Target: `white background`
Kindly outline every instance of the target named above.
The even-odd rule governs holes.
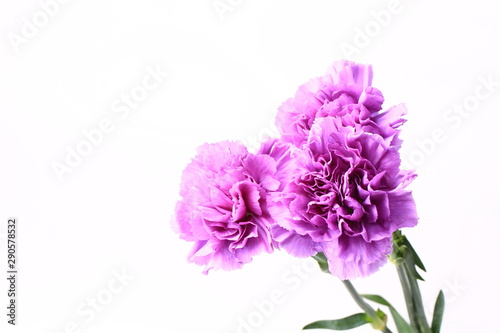
[[[422,285],[424,303],[431,307],[439,289],[444,289],[447,301],[443,332],[500,332],[493,320],[498,317],[498,201],[498,132],[500,93],[499,4],[493,1],[392,1],[350,1],[230,0],[230,9],[219,16],[212,0],[140,0],[67,1],[46,21],[38,1],[1,0],[0,5],[0,221],[1,272],[6,272],[5,235],[7,217],[19,218],[19,266],[18,327],[6,325],[7,280],[0,282],[0,332],[152,332],[235,333],[243,321],[254,325],[239,329],[241,333],[297,332],[310,321],[342,317],[359,311],[339,281],[314,269],[309,260],[296,260],[283,253],[259,256],[242,270],[201,275],[201,268],[184,260],[191,245],[179,239],[169,227],[183,169],[199,144],[227,139],[241,140],[252,147],[265,133],[274,133],[273,120],[278,106],[311,77],[322,75],[333,61],[345,58],[374,65],[374,85],[385,94],[385,108],[406,101],[409,111],[404,129],[402,155],[420,174],[412,185],[421,223],[406,232],[429,270]],[[100,120],[109,118],[115,127],[81,162],[59,180],[52,166],[56,162],[64,164],[68,152],[86,139],[82,132],[98,128]],[[395,270],[390,264],[368,279],[353,281],[361,292],[382,294],[406,313]],[[169,73],[126,118],[113,111],[113,102],[140,86],[149,68]],[[115,294],[106,291],[110,283],[116,288],[113,272],[124,272],[133,278]],[[77,311],[90,308],[89,302],[98,296],[105,304],[92,318]],[[34,20],[39,27],[17,45],[12,40],[31,30],[25,26]],[[272,293],[281,293],[280,304],[269,305]],[[376,13],[394,11],[379,24]],[[352,332],[372,332],[371,327],[361,327]],[[341,51],[349,44],[352,52]],[[495,82],[485,87],[484,80]],[[430,142],[436,131],[439,138]]]

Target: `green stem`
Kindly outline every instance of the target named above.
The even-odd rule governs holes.
[[[374,309],[368,304],[364,300],[359,294],[354,287],[352,283],[348,280],[342,280],[343,284],[347,289],[354,300],[363,311],[372,319],[372,323],[374,327],[384,327],[380,330],[385,333],[392,333],[386,326],[385,322],[379,317]]]
[[[404,264],[399,264],[401,265],[396,265],[397,270],[400,281],[403,291],[407,309],[410,320],[411,327],[416,331],[414,332],[419,332],[418,328],[416,315],[415,306],[413,302],[413,296],[405,266]]]
[[[412,295],[414,307],[415,319],[418,327],[422,333],[432,333],[427,321],[420,291],[418,284],[418,282],[415,278],[411,276],[407,267],[407,263],[405,261],[405,269],[408,279],[410,283],[410,287],[412,291]]]

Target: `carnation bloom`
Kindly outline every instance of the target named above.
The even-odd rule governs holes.
[[[235,269],[251,261],[253,256],[263,252],[272,252],[273,248],[270,227],[273,222],[267,206],[269,193],[280,189],[280,183],[276,177],[276,161],[269,156],[261,154],[250,154],[243,145],[226,141],[215,144],[206,144],[198,148],[198,154],[184,170],[180,192],[182,198],[177,204],[173,226],[182,239],[196,242],[189,256],[189,260],[199,265],[205,266],[205,274],[212,268],[227,270]]]
[[[287,168],[293,171],[287,184],[280,195],[273,195],[274,206],[273,211],[288,210],[289,216],[284,212],[273,228],[273,236],[280,245],[291,254],[300,257],[307,257],[322,251],[327,257],[331,273],[343,279],[349,279],[366,276],[378,270],[386,261],[391,251],[391,234],[402,227],[414,227],[417,222],[415,205],[411,192],[404,188],[414,177],[413,173],[401,171],[399,154],[396,147],[391,146],[381,135],[356,130],[356,126],[344,126],[341,118],[332,117],[318,118],[311,127],[305,143],[301,148],[295,148],[293,159],[288,160]],[[267,143],[260,152],[268,152],[272,150]],[[279,155],[273,157],[279,161]]]
[[[345,60],[336,62],[330,67],[325,75],[311,80],[300,87],[294,96],[282,104],[278,112],[276,122],[284,141],[292,143],[298,146],[304,144],[314,123],[317,118],[330,117],[340,118],[343,126],[351,126],[366,132],[378,134],[394,146],[398,146],[402,143],[397,137],[397,128],[405,121],[400,117],[406,113],[406,108],[404,104],[393,107],[383,113],[381,110],[384,99],[382,93],[377,89],[371,86],[373,75],[371,65],[356,64]]]

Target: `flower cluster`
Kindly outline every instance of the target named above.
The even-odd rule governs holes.
[[[198,154],[184,171],[181,192],[182,199],[177,204],[173,226],[183,239],[195,242],[189,260],[205,267],[205,271],[215,268],[231,270],[251,261],[253,256],[280,248],[297,257],[307,257],[323,252],[327,259],[331,273],[342,279],[349,279],[368,276],[379,269],[386,261],[392,250],[391,236],[396,230],[417,225],[415,204],[411,192],[405,188],[415,176],[412,172],[401,170],[399,152],[400,145],[399,132],[407,108],[402,104],[382,111],[383,96],[379,90],[371,86],[372,78],[371,66],[340,61],[333,64],[325,76],[314,79],[301,86],[294,97],[286,101],[278,110],[277,123],[282,137],[264,142],[257,154],[250,154],[242,144],[225,142],[200,147]]]

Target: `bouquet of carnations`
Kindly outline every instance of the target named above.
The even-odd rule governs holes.
[[[399,134],[407,109],[403,103],[383,110],[383,94],[372,86],[372,66],[339,60],[332,65],[324,76],[313,79],[298,88],[296,95],[282,104],[275,120],[282,137],[265,140],[257,152],[249,152],[242,143],[228,141],[202,145],[183,173],[180,194],[182,198],[177,204],[173,226],[182,239],[195,242],[188,260],[204,267],[205,274],[212,269],[234,270],[249,262],[260,253],[282,249],[296,257],[313,257],[324,272],[339,277],[363,312],[339,319],[318,321],[307,325],[304,329],[318,328],[344,330],[367,324],[380,331],[389,332],[387,316],[381,309],[375,310],[369,303],[377,303],[390,312],[398,332],[425,333],[439,333],[444,307],[443,293],[438,295],[431,324],[426,320],[418,283],[424,266],[401,229],[415,226],[418,220],[414,199],[407,187],[416,176],[413,171],[401,170],[399,149],[402,143]],[[405,319],[387,300],[378,295],[360,295],[349,280],[370,276],[389,260],[395,264],[406,302],[409,320]]]

